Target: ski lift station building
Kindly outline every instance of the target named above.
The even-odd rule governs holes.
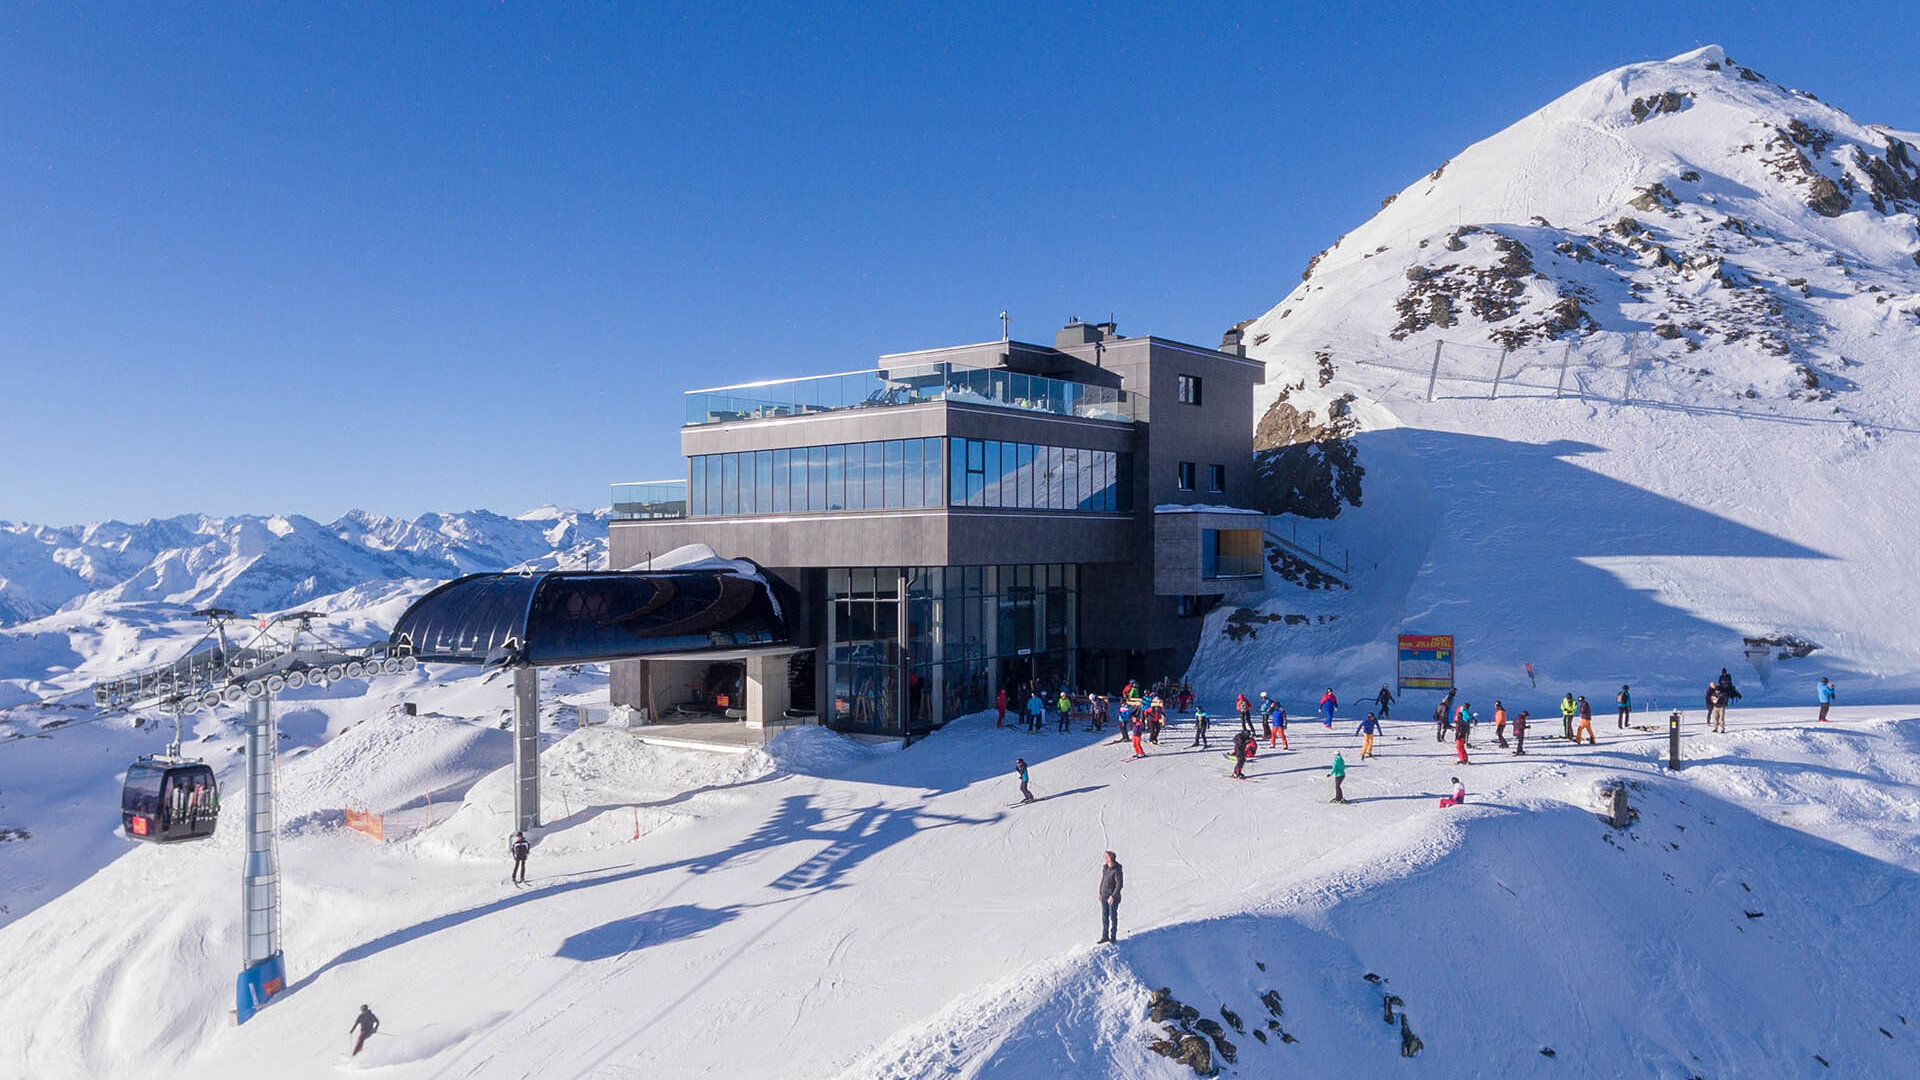
[[[1250,508],[1254,387],[1265,375],[1231,330],[1218,349],[1116,332],[1115,325],[1073,321],[1047,346],[1007,340],[883,356],[868,370],[687,392],[682,439],[686,475],[671,481],[615,484],[610,563],[616,569],[648,569],[654,557],[696,543],[724,558],[753,560],[790,599],[787,654],[745,658],[733,669],[708,657],[627,659],[613,663],[611,701],[659,717],[680,707],[727,708],[752,680],[758,718],[788,707],[844,731],[907,736],[990,705],[999,687],[1024,683],[1115,688],[1127,678],[1179,674],[1193,654],[1206,608],[1260,588],[1264,517]]]

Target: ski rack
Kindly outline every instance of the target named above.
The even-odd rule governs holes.
[[[177,660],[92,686],[94,705],[104,710],[127,711],[153,707],[172,713],[189,713],[266,698],[285,689],[409,672],[418,666],[409,646],[379,642],[363,646],[341,647],[326,641],[312,629],[312,622],[326,617],[319,612],[301,611],[260,620],[257,632],[246,645],[237,647],[228,640],[225,626],[236,616],[231,610],[214,608],[193,612],[213,623],[202,644],[213,638],[209,647],[194,649]],[[277,632],[292,628],[284,640]]]

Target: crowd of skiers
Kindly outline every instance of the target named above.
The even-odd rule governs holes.
[[[1131,680],[1117,697],[1060,691],[1050,704],[1038,690],[1030,692],[1024,716],[1028,731],[1041,731],[1048,715],[1056,716],[1059,730],[1069,730],[1072,716],[1085,716],[1088,730],[1099,732],[1117,719],[1121,742],[1130,746],[1133,758],[1144,758],[1169,724],[1169,714],[1189,714],[1193,729],[1188,749],[1212,749],[1214,718],[1195,701],[1191,684],[1164,680],[1148,688]],[[1502,700],[1495,700],[1485,716],[1466,700],[1456,703],[1457,689],[1449,689],[1433,709],[1436,742],[1451,744],[1457,764],[1470,764],[1474,733],[1490,720],[1497,748],[1524,756],[1532,718],[1529,710],[1509,711]],[[1253,695],[1238,693],[1232,706],[1239,725],[1226,739],[1232,778],[1246,779],[1246,764],[1256,756],[1263,740],[1269,750],[1290,751],[1288,710],[1266,690]],[[1360,738],[1358,761],[1373,758],[1397,698],[1387,685],[1366,701],[1371,706],[1352,732]],[[1597,745],[1591,702],[1583,695],[1567,690],[1559,704],[1562,725],[1561,738],[1572,744]],[[1706,700],[1709,731],[1725,732],[1727,703],[1742,697],[1725,668],[1708,688]],[[1336,692],[1329,686],[1319,698],[1313,715],[1325,729],[1332,731],[1341,705]],[[1631,729],[1635,705],[1630,685],[1623,684],[1615,695],[1617,732]],[[1336,752],[1329,771],[1335,803],[1345,803],[1343,783],[1348,767],[1343,753]],[[1822,677],[1817,689],[1820,721],[1825,721],[1838,692],[1828,678]],[[1023,759],[1017,764],[1024,802],[1032,800],[1027,788],[1027,765]],[[1456,790],[1442,805],[1464,802],[1466,792],[1455,777]],[[998,701],[1002,723],[1009,694],[1003,690]]]

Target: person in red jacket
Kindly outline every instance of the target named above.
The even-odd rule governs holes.
[[[1008,694],[1003,686],[996,696],[996,706],[997,712],[996,727],[1003,727],[1008,701]]]
[[[1328,687],[1319,704],[1325,726],[1330,729],[1338,706],[1338,700],[1332,688]]]

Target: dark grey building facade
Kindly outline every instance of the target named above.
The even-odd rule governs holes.
[[[1246,508],[1251,484],[1252,391],[1265,374],[1233,341],[1211,349],[1074,321],[1048,347],[1009,340],[884,356],[868,371],[689,392],[682,440],[688,471],[681,481],[615,486],[612,566],[632,568],[685,544],[705,544],[722,557],[751,559],[790,588],[797,610],[786,614],[801,650],[790,660],[790,704],[844,730],[904,735],[989,706],[1002,686],[1117,688],[1127,679],[1183,671],[1197,645],[1200,613],[1217,600],[1259,590],[1264,517]],[[638,660],[614,665],[612,701],[659,713],[686,695],[726,698],[727,679],[682,669],[665,675]]]

